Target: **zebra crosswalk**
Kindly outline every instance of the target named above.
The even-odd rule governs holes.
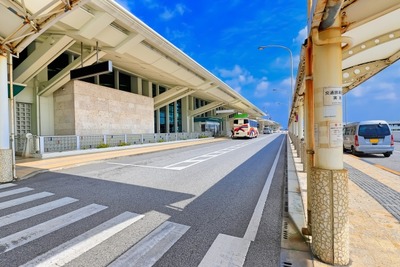
[[[62,266],[78,258],[91,249],[99,245],[140,220],[144,219],[145,215],[127,211],[119,214],[101,223],[80,235],[73,237],[67,241],[38,255],[32,254],[32,258],[26,260],[26,262],[16,264],[15,266]],[[79,202],[79,200],[71,197],[61,197],[54,200],[57,196],[50,192],[35,192],[34,188],[24,187],[19,188],[17,184],[10,183],[0,185],[0,232],[3,227],[14,228],[10,226],[27,219],[31,219],[40,214],[45,214],[57,209]],[[39,222],[24,229],[17,227],[16,231],[4,236],[0,236],[0,266],[12,266],[12,259],[7,260],[9,253],[18,250],[25,251],[29,244],[35,242],[41,238],[51,235],[60,234],[60,230],[69,227],[105,210],[107,206],[92,203],[72,210],[68,209],[62,214],[47,220]],[[190,227],[172,222],[165,221],[144,238],[111,262],[109,266],[152,266],[183,236]],[[22,204],[33,203],[38,199],[42,200],[40,204],[24,209]],[[7,213],[8,208],[12,208],[13,212]],[[15,212],[19,206],[21,209]]]

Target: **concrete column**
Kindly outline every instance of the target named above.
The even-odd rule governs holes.
[[[300,139],[304,138],[304,107],[302,102],[301,102],[298,109],[298,127],[297,131],[299,140],[302,140]]]
[[[304,107],[302,101],[299,103],[298,112],[297,133],[298,135],[298,147],[297,154],[298,156],[301,160],[302,163],[303,161],[302,153],[303,149],[303,145],[304,139],[302,142],[302,140],[304,137],[304,126],[303,128],[304,122]]]
[[[165,106],[166,113],[165,117],[166,115],[166,120],[165,118],[166,123],[165,128],[166,126],[166,133],[170,133],[169,114],[169,104]]]
[[[182,114],[182,132],[190,132],[189,127],[189,96],[185,96],[187,97],[182,98],[181,108]]]
[[[12,150],[10,146],[10,124],[8,92],[7,69],[7,58],[4,54],[0,54],[0,183],[9,182],[13,180],[12,167]]]
[[[315,256],[327,263],[334,265],[347,265],[349,261],[349,235],[348,212],[348,171],[343,169],[342,108],[342,70],[341,25],[340,16],[337,16],[332,26],[320,32],[316,29],[312,29],[313,45],[313,54],[314,109],[315,113],[314,121],[315,143],[315,166],[311,171],[311,191],[312,237],[312,250]]]

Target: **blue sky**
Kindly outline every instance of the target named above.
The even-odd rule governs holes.
[[[270,116],[273,120],[278,122],[285,127],[287,122],[290,88],[290,55],[288,51],[282,48],[267,48],[262,51],[257,50],[258,46],[275,44],[288,47],[293,52],[294,68],[294,80],[297,74],[301,45],[306,37],[307,11],[307,0],[277,0],[273,1],[257,0],[206,0],[198,1],[144,0],[138,1],[116,0],[123,6],[158,33],[208,70]],[[400,64],[396,63],[350,92],[345,96],[344,121],[352,121],[373,119],[400,120],[400,90],[398,86],[400,82]]]

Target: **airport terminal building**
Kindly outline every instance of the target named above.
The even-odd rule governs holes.
[[[36,136],[76,136],[99,135],[187,133],[212,130],[213,134],[224,135],[230,132],[229,117],[236,113],[248,113],[250,118],[259,119],[266,114],[247,100],[117,3],[111,0],[77,0],[73,1],[45,0],[43,1],[2,1],[0,9],[2,25],[10,25],[1,29],[1,46],[3,53],[0,62],[1,88],[13,86],[13,94],[5,100],[4,94],[0,97],[1,105],[8,103],[8,112],[10,131],[15,133],[17,150],[21,149],[17,139],[30,133]],[[2,137],[9,131],[2,129]],[[94,67],[87,71],[88,66]]]
[[[113,0],[85,0],[63,1],[59,0],[25,1],[2,0],[0,7],[0,23],[7,26],[0,30],[1,45],[0,66],[0,104],[1,110],[0,127],[0,159],[8,165],[11,150],[22,152],[28,136],[36,138],[34,151],[57,151],[69,146],[92,148],[91,142],[109,142],[115,137],[119,143],[154,142],[167,139],[191,138],[190,134],[204,131],[216,135],[226,135],[230,133],[229,117],[236,113],[247,113],[252,119],[260,119],[266,114],[196,62]]]

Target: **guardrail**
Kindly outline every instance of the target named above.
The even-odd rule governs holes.
[[[16,137],[16,153],[27,157],[31,156],[38,157],[47,153],[61,152],[74,151],[114,147],[135,146],[133,145],[144,144],[166,142],[193,139],[205,138],[213,136],[211,132],[203,132],[201,133],[166,133],[144,134],[125,134],[93,135],[82,136],[74,135],[52,136],[37,136],[29,134]]]

